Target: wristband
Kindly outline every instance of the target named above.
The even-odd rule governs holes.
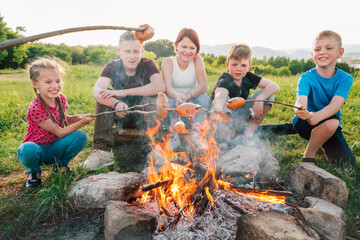
[[[193,97],[191,93],[192,92],[187,93],[190,95],[190,100],[194,98]]]
[[[123,101],[118,100],[114,105],[114,109],[116,109],[116,106]]]

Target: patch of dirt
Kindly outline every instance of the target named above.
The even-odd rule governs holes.
[[[29,80],[29,76],[26,72],[22,71],[13,71],[9,73],[4,73],[0,74],[0,81],[9,81],[24,82],[28,82]]]
[[[70,214],[66,220],[60,221],[53,224],[43,223],[31,229],[31,232],[29,231],[24,234],[25,239],[40,240],[101,240],[105,239],[104,234],[104,215],[105,209],[82,209]]]

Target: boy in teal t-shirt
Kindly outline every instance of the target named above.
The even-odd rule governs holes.
[[[319,33],[314,41],[312,55],[316,67],[301,75],[298,82],[296,105],[303,108],[302,110],[294,109],[296,115],[293,120],[293,125],[300,136],[309,141],[303,156],[303,162],[315,162],[315,155],[321,147],[330,163],[340,165],[344,163],[355,164],[355,158],[342,133],[341,118],[340,108],[344,105],[353,82],[353,77],[345,72],[335,67],[337,59],[343,55],[344,51],[342,44],[341,38],[337,33],[327,30]]]

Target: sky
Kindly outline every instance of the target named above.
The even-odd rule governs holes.
[[[161,39],[175,40],[179,31],[184,27],[193,28],[199,35],[200,43],[210,45],[236,43],[245,43],[252,47],[259,46],[278,50],[300,48],[311,48],[312,42],[317,33],[323,30],[328,29],[338,32],[342,36],[343,44],[360,44],[359,0],[246,0],[182,0],[178,1],[164,0],[103,0],[99,1],[87,0],[63,0],[59,1],[43,0],[0,0],[0,13],[9,28],[15,30],[17,26],[25,27],[26,31],[23,36],[29,36],[69,28],[85,26],[112,25],[130,27],[137,27],[141,24],[147,23],[155,29],[155,36],[149,41]],[[80,45],[84,46],[96,44],[110,45],[117,46],[119,35],[124,31],[118,30],[98,30],[65,34],[44,39],[40,42],[59,44],[64,43],[71,46]]]

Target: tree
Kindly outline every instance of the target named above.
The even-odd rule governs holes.
[[[161,39],[159,40],[148,42],[144,45],[144,48],[145,50],[150,52],[151,51],[155,53],[157,58],[164,57],[174,56],[174,47],[172,42],[168,40],[164,39]]]
[[[148,58],[149,59],[156,60],[156,54],[154,52],[150,51],[147,51],[145,49],[142,55],[142,57]]]
[[[224,66],[227,59],[227,57],[223,55],[219,55],[217,59],[213,62],[213,65],[218,66],[216,67],[223,66]]]
[[[211,65],[215,60],[213,57],[209,56],[203,56],[203,60],[205,64],[207,64]]]
[[[304,68],[303,64],[301,64],[303,63],[297,60],[291,60],[289,64],[289,68],[292,74],[295,75],[299,73],[302,73]]]
[[[117,53],[114,47],[109,46],[107,47],[102,45],[98,45],[96,46],[92,45],[87,48],[84,51],[87,56],[86,59],[88,61],[96,64],[103,65],[112,60],[117,58]]]
[[[336,67],[348,73],[352,73],[353,72],[351,68],[347,63],[343,62],[337,62],[336,65]]]
[[[71,51],[72,64],[82,64],[86,63],[86,54],[85,56],[84,51],[85,47],[79,45],[74,47],[73,47]]]
[[[19,47],[15,47],[0,51],[0,69],[9,68],[18,68],[22,66],[22,63],[27,56],[26,53],[26,47],[24,46],[17,46]],[[17,26],[16,31],[14,31],[6,26],[6,22],[4,22],[4,18],[0,15],[0,41],[4,41],[17,38],[22,37],[21,33],[25,31],[25,27],[18,27]]]
[[[273,66],[273,67],[278,68],[285,66],[288,66],[290,60],[289,59],[289,58],[277,56],[275,59],[272,57],[269,58],[268,63]]]
[[[289,66],[283,66],[278,69],[279,76],[291,76],[292,74],[288,67]]]
[[[304,64],[304,72],[305,72],[315,67],[316,66],[313,60],[313,58],[312,60],[311,58],[307,60]]]

